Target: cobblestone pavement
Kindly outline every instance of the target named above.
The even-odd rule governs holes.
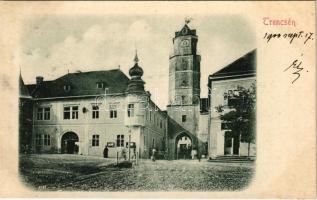
[[[196,160],[176,160],[172,161],[160,160],[153,162],[149,160],[141,160],[138,165],[134,165],[133,168],[117,168],[114,164],[115,160],[106,160],[99,158],[85,158],[85,159],[74,157],[60,159],[48,157],[34,157],[26,159],[22,157],[20,168],[22,179],[29,185],[41,190],[75,190],[114,191],[201,191],[240,190],[247,186],[251,180],[254,172],[254,163],[214,163],[203,160],[199,162]]]

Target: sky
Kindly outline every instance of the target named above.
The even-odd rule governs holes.
[[[142,79],[146,82],[145,86],[146,90],[150,91],[155,102],[161,109],[165,109],[168,101],[168,81],[169,59],[173,45],[172,40],[176,31],[180,30],[184,26],[186,17],[193,18],[188,27],[197,31],[198,39],[198,52],[201,56],[201,97],[207,97],[207,86],[208,76],[229,64],[250,51],[256,48],[255,39],[255,32],[251,24],[242,17],[234,15],[184,16],[161,15],[127,16],[80,16],[76,15],[58,16],[47,15],[41,17],[30,19],[25,23],[20,47],[16,53],[16,64],[20,66],[23,79],[26,84],[35,83],[35,76],[43,76],[45,80],[53,80],[69,72],[82,71],[107,70],[120,68],[128,76],[128,71],[133,65],[135,50],[137,50],[139,59],[139,65],[143,68],[144,72]]]

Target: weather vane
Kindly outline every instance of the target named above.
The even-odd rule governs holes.
[[[186,17],[185,19],[185,23],[186,25],[190,23],[193,19],[193,18]]]

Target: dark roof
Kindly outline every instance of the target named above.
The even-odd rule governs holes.
[[[35,84],[27,85],[28,89],[33,97],[41,98],[60,97],[80,96],[87,95],[96,95],[105,93],[105,88],[107,88],[107,94],[121,93],[125,92],[129,82],[129,78],[119,69],[114,69],[116,70],[100,71],[83,72],[75,73],[70,73],[51,81],[44,81],[38,86]],[[65,85],[69,85],[71,89],[69,91],[65,91],[64,88]],[[97,88],[97,83],[103,83],[104,88]]]
[[[196,30],[191,30],[187,24],[183,25],[185,26],[180,30],[181,31],[175,32],[175,38],[181,36],[189,35],[196,36]]]
[[[25,85],[21,75],[20,73],[19,80],[19,97],[22,98],[31,98],[31,97],[27,88]]]
[[[211,75],[212,79],[214,77],[231,76],[236,75],[255,74],[256,72],[256,49],[255,49],[238,59],[233,62],[220,70]]]

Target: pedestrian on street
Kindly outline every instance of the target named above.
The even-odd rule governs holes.
[[[200,162],[201,160],[201,153],[199,151],[197,154],[198,161]]]
[[[125,161],[127,158],[126,153],[126,149],[124,148],[122,148],[122,156],[124,159]]]
[[[156,154],[155,156],[156,152],[156,150],[157,149],[153,148],[152,153],[152,157],[151,158],[154,163],[155,160],[155,158]]]
[[[103,152],[103,154],[104,158],[108,158],[108,148],[106,144]]]

